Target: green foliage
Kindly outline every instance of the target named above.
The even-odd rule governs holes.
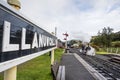
[[[91,43],[100,47],[100,48],[109,47],[120,47],[120,31],[115,33],[111,32],[113,31],[113,29],[109,27],[105,28],[105,26],[100,33],[100,31],[98,31],[98,35],[93,37],[91,41]]]
[[[96,52],[96,54],[109,54],[106,52]]]
[[[98,50],[102,52],[107,52],[107,48],[105,47],[101,48]]]
[[[113,41],[120,41],[120,31],[112,34],[113,38]]]
[[[116,42],[112,42],[112,47],[120,47],[120,41],[114,41]]]
[[[106,48],[104,47],[105,48],[101,48],[100,47],[99,52],[105,52],[112,53],[116,53],[116,51],[119,55],[120,53],[120,47],[115,48],[115,47]]]
[[[70,40],[69,44],[70,42],[70,45],[76,44],[78,42],[75,40]]]
[[[90,45],[94,48],[95,48],[96,51],[99,51],[99,46],[92,44]]]
[[[56,49],[55,52],[55,61],[56,59],[59,63],[60,61],[60,60],[63,54],[63,49]]]
[[[3,73],[4,72],[0,73],[0,80],[4,80],[4,78],[2,77],[4,77]]]
[[[112,38],[112,34],[111,36],[113,29],[109,27],[105,28],[105,26],[100,33],[100,30],[98,33],[98,37],[97,35],[94,39],[93,38],[91,42],[96,45],[102,47],[110,47],[111,46]]]

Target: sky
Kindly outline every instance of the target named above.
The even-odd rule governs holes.
[[[89,42],[91,37],[92,36],[97,35],[97,33],[100,29],[101,31],[103,27],[109,27],[113,28],[115,32],[120,31],[120,0],[20,0],[21,4],[21,8],[20,12],[24,14],[24,15],[28,17],[32,20],[40,25],[40,27],[51,33],[55,31],[55,27],[57,27],[57,38],[63,40],[64,38],[63,33],[66,33],[66,31],[69,35],[68,40],[73,39],[75,39]]]

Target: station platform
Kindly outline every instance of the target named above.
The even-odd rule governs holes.
[[[65,67],[65,80],[96,80],[95,77],[92,76],[94,75],[90,74],[90,72],[84,67],[86,66],[82,66],[84,65],[76,58],[74,54],[76,53],[65,53],[62,57],[61,61],[61,65],[64,65]]]

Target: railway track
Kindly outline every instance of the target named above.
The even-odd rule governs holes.
[[[105,77],[106,77],[107,80],[120,80],[120,64],[110,60],[111,59],[114,57],[119,57],[115,55],[116,56],[110,55],[103,55],[89,56],[84,55],[80,53],[78,49],[70,49],[71,54],[72,53],[76,53],[80,56],[87,62],[88,62],[89,66],[90,65],[95,69],[101,74]]]
[[[110,55],[104,54],[104,56],[111,58],[110,61],[116,63],[120,64],[120,56],[119,55],[109,54]]]

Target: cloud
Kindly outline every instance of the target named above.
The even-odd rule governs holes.
[[[99,29],[100,31],[103,27],[107,27],[108,26],[114,28],[115,31],[120,31],[120,0],[34,0],[36,1],[30,0],[20,0],[22,4],[22,7],[21,12],[39,24],[40,26],[41,27],[49,32],[53,32],[55,27],[57,27],[58,34],[57,32],[58,39],[59,38],[63,40],[64,36],[62,34],[66,32],[68,32],[70,35],[68,38],[71,39],[71,35],[73,37],[72,33],[73,34],[74,32],[81,33],[79,32],[83,33],[79,36],[83,36],[81,35],[88,37],[86,34],[89,34],[90,36],[98,34],[97,33]],[[74,35],[74,36],[78,36],[76,35]]]
[[[88,34],[81,31],[76,31],[78,32],[73,32],[69,33],[71,34],[71,39],[82,40],[80,41],[86,42],[90,42],[91,36]]]

